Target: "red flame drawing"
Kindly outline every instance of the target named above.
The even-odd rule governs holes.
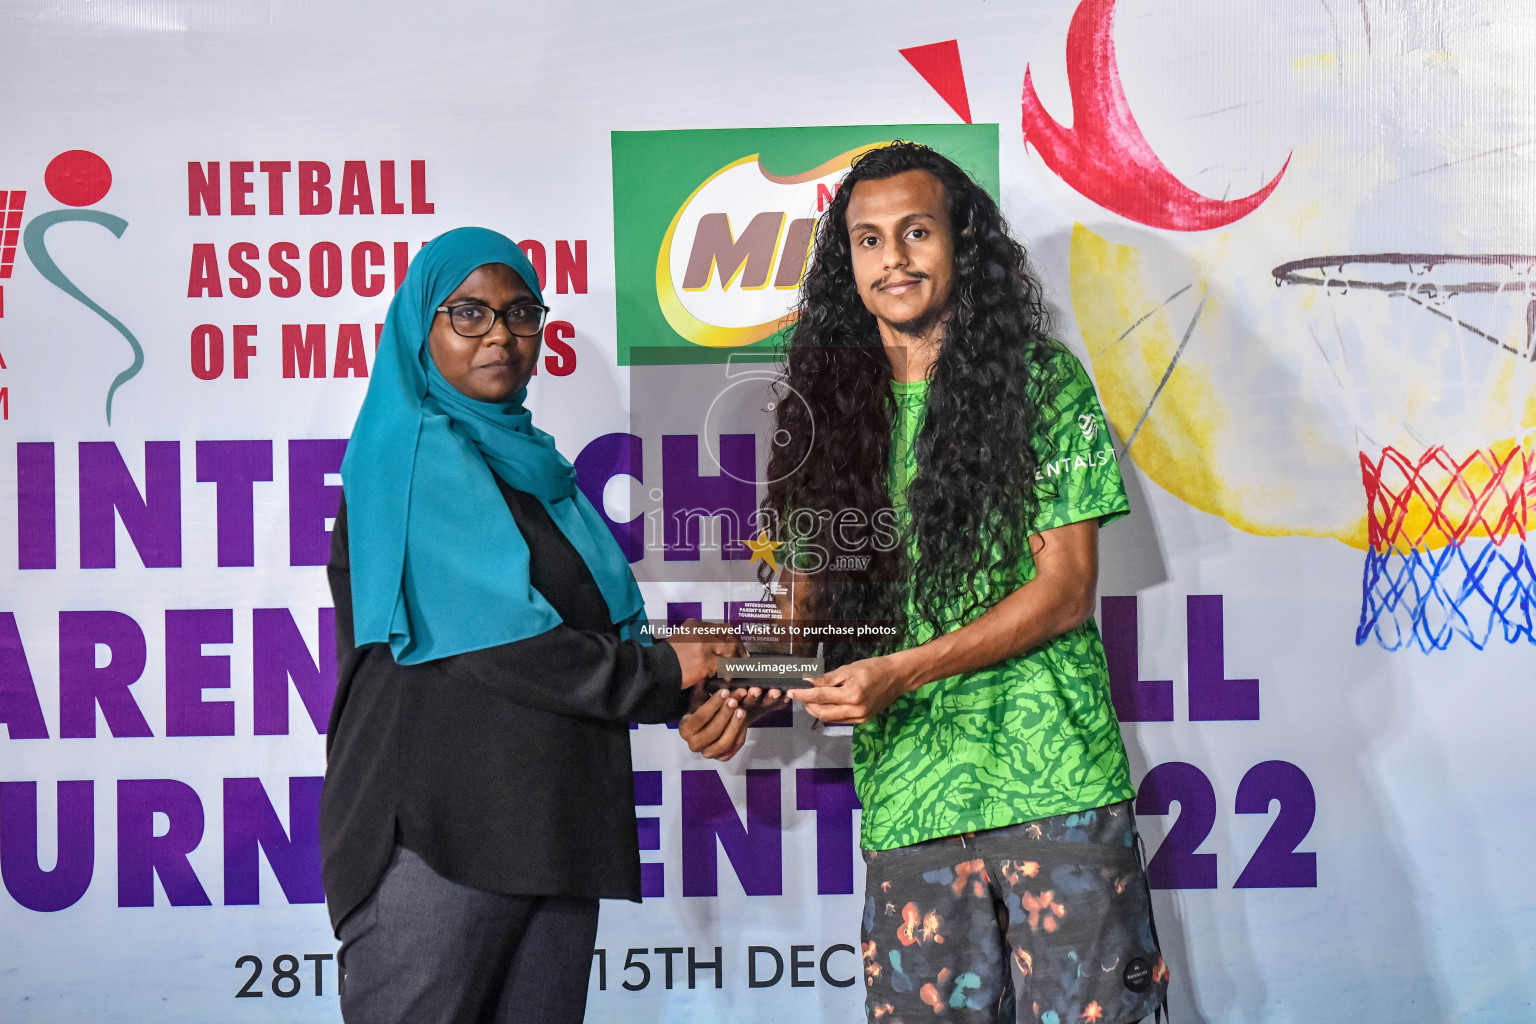
[[[1073,111],[1073,127],[1069,129],[1056,122],[1042,107],[1026,66],[1022,100],[1022,126],[1026,142],[1034,147],[1049,168],[1078,193],[1116,214],[1156,228],[1181,231],[1209,230],[1230,224],[1254,211],[1275,189],[1288,166],[1289,158],[1276,176],[1259,191],[1237,200],[1216,200],[1195,192],[1174,177],[1153,151],[1131,113],[1118,74],[1112,29],[1115,0],[1082,0],[1069,26],[1066,56]]]

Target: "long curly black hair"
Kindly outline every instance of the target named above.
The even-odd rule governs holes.
[[[925,423],[915,441],[917,472],[907,492],[907,532],[886,551],[868,531],[853,549],[871,556],[866,567],[847,559],[815,574],[808,609],[811,620],[905,622],[909,591],[919,619],[938,634],[967,621],[1024,582],[1028,529],[1039,509],[1037,439],[1045,417],[1040,398],[1055,393],[1048,309],[1023,247],[1011,237],[997,203],[953,162],[923,144],[898,142],[865,153],[854,162],[819,224],[784,362],[764,513],[766,522],[784,524],[795,510],[817,510],[824,516],[854,509],[862,521],[895,523],[887,484],[896,411],[891,364],[855,284],[845,215],[856,184],[918,170],[932,174],[941,183],[954,235],[953,286],[939,352],[930,374]],[[829,667],[901,645],[864,639],[827,644]],[[828,530],[826,518],[817,536],[835,557],[854,530]]]

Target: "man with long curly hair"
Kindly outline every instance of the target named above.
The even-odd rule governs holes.
[[[1094,387],[1074,355],[1050,338],[1043,293],[993,199],[954,163],[925,146],[894,142],[856,160],[819,225],[788,352],[763,515],[790,544],[795,616],[803,623],[830,625],[827,674],[794,694],[818,720],[855,724],[853,751],[867,879],[862,935],[870,1021],[1137,1021],[1161,1008],[1169,975],[1157,948],[1130,800],[1134,796],[1094,612],[1098,529],[1129,509]],[[874,628],[848,638],[847,627],[895,622],[905,631],[894,643]]]

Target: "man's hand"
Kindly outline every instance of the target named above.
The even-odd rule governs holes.
[[[677,655],[682,671],[682,685],[684,689],[694,687],[705,679],[716,674],[717,659],[721,657],[734,658],[747,656],[740,640],[730,628],[721,624],[707,623],[697,619],[690,619],[683,623],[675,635],[663,641],[671,646]]]
[[[707,695],[701,686],[696,688],[688,712],[679,722],[679,734],[693,751],[711,759],[727,761],[737,753],[745,741],[747,725],[766,713],[787,706],[788,702],[778,689],[744,688],[733,691],[722,689]]]
[[[855,724],[867,721],[882,712],[912,687],[909,679],[897,669],[897,662],[889,656],[860,660],[837,668],[816,680],[814,687],[789,690],[789,696],[803,702],[808,713],[827,724]]]

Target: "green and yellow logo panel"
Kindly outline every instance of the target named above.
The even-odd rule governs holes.
[[[772,352],[780,332],[791,324],[800,281],[806,269],[817,218],[829,206],[839,181],[854,159],[867,150],[900,138],[933,146],[964,168],[996,197],[998,193],[998,131],[996,125],[885,125],[875,126],[616,132],[612,135],[614,195],[618,357],[619,365],[725,362],[734,352]]]

